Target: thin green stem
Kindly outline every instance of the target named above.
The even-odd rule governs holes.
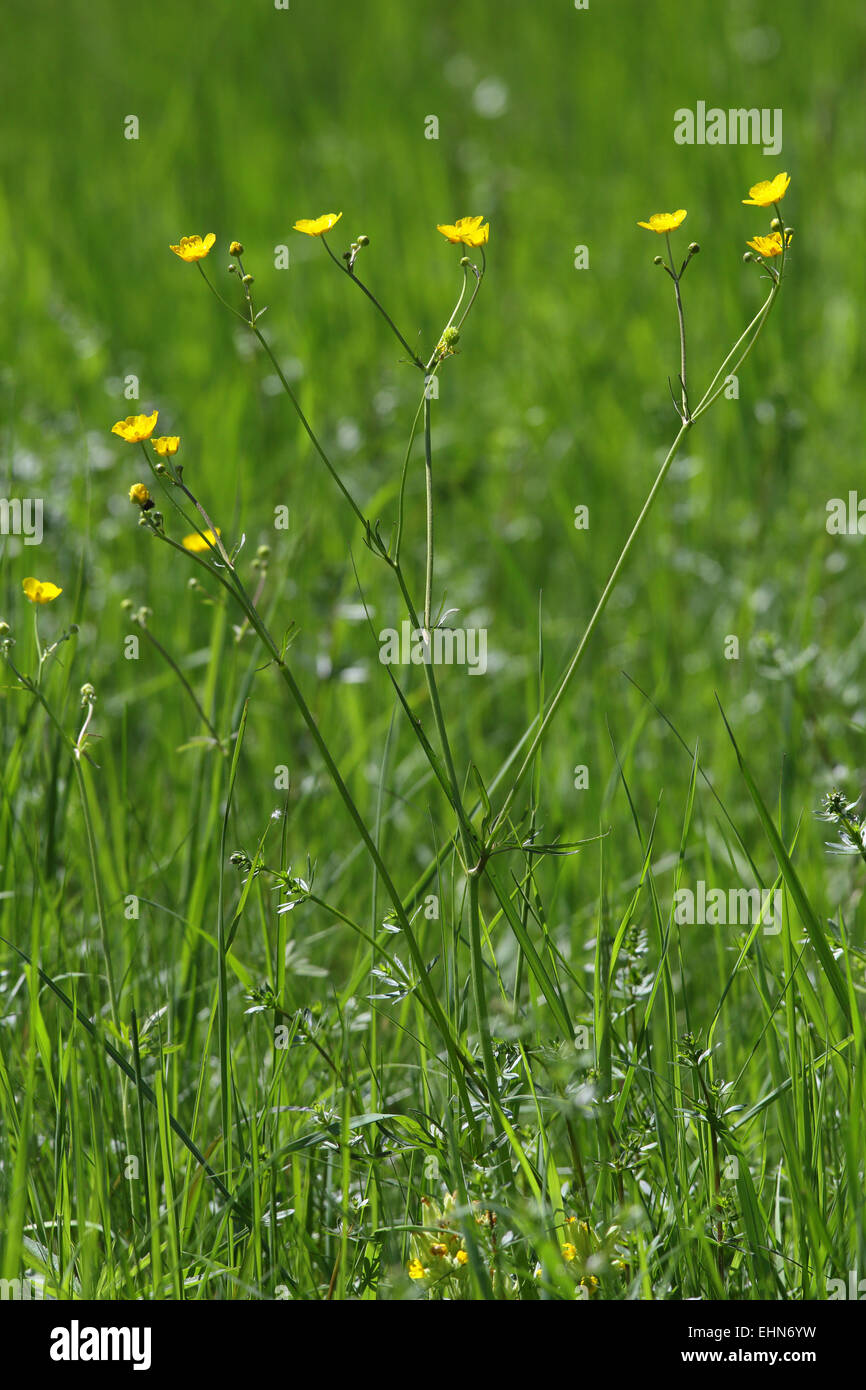
[[[395,566],[399,565],[401,544],[404,524],[405,494],[409,463],[412,449],[417,431],[418,421],[424,409],[427,387],[425,381],[425,389],[414,418],[407,447],[405,453],[398,496],[398,504],[397,519],[391,557],[392,562]]]
[[[232,572],[233,584],[210,565],[205,565],[241,606],[255,632],[270,655],[310,734],[351,819],[355,825],[390,899],[405,939],[416,970],[419,991],[439,1031],[455,1069],[455,1077],[470,1123],[476,1128],[466,1088],[465,1075],[479,1081],[472,1063],[457,1043],[427,973],[427,967],[402,900],[377,847],[340,773],[339,769],[291,671],[276,643],[250,599],[236,572]],[[161,532],[155,530],[154,534],[185,554],[189,554]]]
[[[332,261],[337,265],[338,269],[350,279],[364,293],[387,323],[396,337],[409,355],[412,362],[418,369],[424,371],[424,364],[411,347],[379,300],[360,279],[354,272],[352,267],[339,259],[330,248],[324,235],[320,239]]]
[[[138,623],[141,630],[147,639],[156,650],[178,678],[194,706],[200,718],[207,728],[217,746],[224,755],[227,751],[217,731],[201,705],[194,691],[184,675],[181,669],[167,650],[149,630],[144,623]]]
[[[105,963],[112,1022],[119,1027],[118,996],[110,949],[110,943],[92,820],[86,783],[84,779],[81,761],[86,754],[83,747],[71,740],[47,700],[33,680],[19,671],[10,657],[8,648],[4,647],[2,656],[22,687],[30,691],[42,706],[58,731],[72,758],[82,811],[101,942]]]
[[[431,419],[431,404],[429,396],[425,391],[424,404],[425,485],[426,493],[426,546],[424,624],[427,642],[432,642],[432,594],[434,563],[434,532]]]
[[[756,330],[736,363],[737,368],[745,361],[755,344],[777,295],[782,276],[774,284],[766,302],[724,360],[696,410],[684,419],[654,482],[636,522],[616,563],[589,623],[522,761],[492,828],[491,835],[505,820],[535,755],[554,716],[564,697],[634,545],[686,434],[694,423],[717,399],[723,388],[723,384],[714,389],[743,342]]]
[[[368,526],[367,520],[358,504],[346,487],[324,450],[305,415],[270,346],[259,329],[254,325],[250,325],[253,333],[267,354],[285,392],[289,398],[303,427],[316,451],[354,513],[366,531]]]
[[[615,588],[619,578],[679,448],[690,427],[689,422],[683,422],[663,462],[646,500],[607,582],[581,640],[547,708],[546,712],[514,779],[496,820],[494,829],[503,823],[514,801],[517,792],[532,764],[539,747],[566,694],[592,636]]]
[[[692,421],[696,421],[715,401],[723,391],[728,374],[727,369],[742,343],[755,331],[745,350],[735,363],[734,372],[746,360],[758,338],[778,292],[779,285],[775,283],[767,299],[729,353],[718,370],[693,414]],[[717,385],[721,377],[721,384]]]
[[[673,258],[669,232],[666,232],[666,240],[671,274],[674,285],[677,310],[680,342],[681,365],[680,376],[682,409],[681,414],[683,421],[687,421],[689,416],[687,385],[686,337],[685,333],[684,312],[680,286],[681,276],[676,272]]]
[[[196,264],[203,279],[210,290],[217,300],[247,327],[251,326],[249,319],[225,300],[223,296],[218,292],[208,277],[199,260]]]
[[[182,480],[180,469],[176,469],[176,484],[192,503],[204,521],[207,531],[203,537],[213,548],[217,550],[228,568],[233,570],[233,565],[222,541],[218,530],[215,526],[204,508]]]

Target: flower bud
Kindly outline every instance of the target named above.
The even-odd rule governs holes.
[[[689,255],[692,256],[700,253],[700,246],[697,242],[692,242],[689,246]]]
[[[144,511],[148,510],[154,506],[153,499],[146,486],[142,483],[136,483],[129,490],[129,498],[130,502],[139,506]]]
[[[245,285],[250,285],[254,283],[254,277],[250,274],[245,274],[242,278],[242,283]]]
[[[782,226],[782,222],[778,217],[774,217],[771,222],[771,230],[776,231],[781,230]]]
[[[653,259],[653,264],[657,266],[663,265],[663,260],[660,255],[656,255]]]
[[[369,245],[369,239],[366,235],[362,235],[357,238],[357,243],[359,247],[365,247]]]
[[[239,257],[244,254],[244,246],[238,241],[235,240],[230,243],[229,251],[231,256]]]
[[[744,263],[750,263],[755,259],[751,252],[744,253],[742,258]]]

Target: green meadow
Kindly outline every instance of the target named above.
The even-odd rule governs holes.
[[[863,490],[863,124],[866,13],[858,3],[655,3],[343,0],[131,6],[6,0],[0,135],[0,689],[0,1277],[66,1300],[823,1300],[866,1275],[864,1057],[866,855],[857,806],[866,773],[866,630],[858,488]],[[484,661],[383,664],[380,633],[423,625],[429,564],[431,622],[484,637]],[[780,112],[780,143],[676,143],[676,111]],[[689,417],[682,427],[681,342],[666,237],[636,224],[681,208],[688,217],[669,235],[684,302]],[[157,410],[155,437],[180,436],[176,456],[112,434],[114,422]],[[742,260],[778,210],[793,234],[782,257]],[[752,186],[786,171],[791,182],[776,208],[743,205]],[[449,243],[436,227],[483,214],[487,244]],[[659,475],[664,476],[596,622],[594,610]],[[169,246],[215,232],[206,258],[187,265]],[[16,524],[15,501],[41,506],[41,537]],[[343,214],[324,239],[293,228],[326,212]],[[63,589],[46,603],[27,598],[28,577]],[[156,503],[142,511],[127,495],[140,482]]]

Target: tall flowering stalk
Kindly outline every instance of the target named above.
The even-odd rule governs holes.
[[[727,375],[737,371],[753,349],[780,292],[793,231],[783,226],[779,205],[791,181],[784,174],[752,187],[747,203],[776,211],[767,234],[755,234],[744,259],[755,264],[771,285],[763,305],[734,344],[695,406],[690,401],[682,279],[700,248],[693,241],[678,266],[671,238],[687,216],[686,210],[654,214],[639,226],[665,238],[667,257],[654,259],[672,279],[678,327],[680,368],[674,401],[680,425],[584,632],[539,719],[528,728],[498,775],[474,803],[467,799],[457,769],[432,662],[423,663],[439,750],[433,745],[390,672],[396,694],[455,818],[455,846],[466,874],[472,985],[482,1065],[481,1074],[465,1051],[439,1001],[404,902],[376,841],[353,799],[287,660],[287,644],[277,642],[260,615],[257,593],[250,595],[238,570],[239,546],[231,546],[187,482],[177,461],[178,436],[153,437],[158,412],[117,422],[113,432],[141,448],[151,473],[184,522],[185,538],[174,539],[144,483],[134,486],[129,497],[140,508],[140,521],[158,540],[208,572],[230,594],[271,659],[311,735],[391,903],[414,964],[417,998],[434,1022],[452,1062],[468,1126],[479,1141],[477,1102],[486,1100],[495,1130],[519,1152],[519,1144],[503,1112],[486,1002],[480,886],[483,879],[511,927],[563,1033],[572,1031],[567,1003],[514,906],[512,886],[497,866],[497,857],[514,850],[539,854],[555,850],[519,835],[515,804],[552,722],[563,703],[589,644],[685,437],[723,391]],[[226,300],[202,265],[214,243],[214,236],[182,238],[173,252],[196,266],[212,293],[250,332],[265,352],[314,449],[361,527],[366,545],[392,572],[411,623],[430,641],[435,621],[434,467],[431,384],[455,352],[484,280],[490,226],[478,215],[439,225],[437,231],[460,250],[461,285],[453,308],[429,353],[419,355],[358,271],[359,258],[369,245],[367,236],[358,236],[340,256],[327,242],[343,213],[329,213],[295,222],[297,232],[320,240],[331,261],[374,307],[423,381],[422,393],[412,423],[399,486],[395,524],[387,540],[346,485],[303,410],[258,322],[265,309],[256,309],[253,275],[244,267],[244,246],[233,240],[229,270],[241,286],[241,308]],[[406,490],[412,451],[419,429],[423,430],[426,513],[423,605],[416,604],[402,562]],[[502,793],[498,811],[493,811],[491,793]]]

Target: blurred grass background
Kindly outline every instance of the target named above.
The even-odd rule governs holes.
[[[138,663],[123,660],[124,597],[152,608],[151,629],[233,729],[242,679],[259,664],[137,527],[125,493],[142,469],[109,427],[132,410],[160,408],[159,432],[180,433],[186,477],[227,533],[273,547],[268,592],[277,630],[296,622],[295,667],[361,805],[372,813],[392,706],[358,602],[351,548],[377,628],[400,624],[393,586],[369,553],[262,358],[168,245],[184,234],[217,232],[207,269],[230,297],[226,244],[241,238],[274,349],[362,507],[389,526],[418,386],[382,323],[312,241],[291,232],[294,219],[343,210],[332,247],[369,235],[359,269],[412,343],[429,353],[457,293],[459,256],[434,225],[480,211],[491,221],[487,277],[455,358],[445,366],[434,427],[438,538],[437,591],[464,626],[487,626],[492,669],[484,680],[444,668],[441,681],[461,774],[474,756],[488,781],[535,711],[539,594],[549,689],[575,644],[676,429],[666,378],[679,368],[671,284],[651,264],[659,244],[635,224],[658,209],[688,208],[679,241],[702,244],[684,284],[694,398],[761,303],[763,287],[741,252],[768,219],[741,202],[751,184],[786,168],[793,178],[783,211],[797,232],[780,305],[741,375],[739,401],[721,400],[690,437],[544,752],[544,837],[574,840],[610,828],[604,859],[614,895],[640,871],[643,851],[617,780],[616,746],[645,829],[661,796],[657,855],[677,852],[691,762],[624,674],[654,696],[731,805],[744,802],[716,693],[788,835],[836,779],[857,796],[863,779],[865,713],[862,539],[826,535],[826,501],[861,486],[864,415],[860,233],[866,213],[861,98],[866,12],[852,0],[827,10],[805,0],[651,5],[634,0],[577,11],[565,0],[516,5],[292,0],[291,6],[73,3],[7,3],[1,71],[6,110],[0,137],[0,453],[5,495],[46,498],[46,539],[37,551],[0,537],[0,607],[26,653],[31,615],[20,580],[33,571],[64,586],[63,599],[39,613],[43,640],[74,619],[81,629],[63,700],[71,729],[83,680],[96,686],[102,849],[115,921],[126,892],[151,900],[128,943],[143,1010],[160,1007],[184,920],[211,930],[219,871],[205,787],[213,765],[200,749],[177,750],[203,731],[172,677],[145,643]],[[230,846],[252,846],[282,794],[272,790],[275,764],[291,768],[288,856],[300,871],[309,853],[333,897],[362,921],[371,914],[369,868],[352,850],[342,810],[274,680],[256,674]],[[90,888],[73,851],[83,832],[49,741],[13,814],[4,863],[8,934],[25,942],[35,861],[61,892],[63,934],[42,944],[56,965],[92,940]],[[398,721],[385,799],[407,889],[435,849],[421,761]],[[674,110],[707,106],[783,108],[784,152],[674,144]],[[581,953],[595,920],[599,849],[542,869],[563,949]],[[848,861],[827,861],[824,828],[807,815],[797,854],[824,910],[844,891],[849,928],[861,943],[860,893]],[[711,796],[699,788],[700,862],[708,880],[729,870]],[[414,454],[406,555],[417,594],[423,577],[423,468]],[[349,959],[345,934],[328,925],[305,950],[344,985]],[[698,933],[690,982],[700,1016],[702,968],[716,948]],[[21,716],[22,696],[3,691],[7,734]],[[141,403],[123,400],[124,377],[140,377]],[[275,506],[291,509],[289,533],[273,531]],[[574,765],[589,765],[589,790],[573,790]],[[773,879],[750,809],[744,824]],[[296,1007],[320,986],[290,981]],[[578,503],[590,506],[590,530],[573,529]],[[274,247],[290,246],[290,269],[274,269]],[[241,951],[253,971],[262,963],[254,938]],[[724,659],[727,635],[739,636],[740,660]],[[589,269],[574,269],[575,246],[588,246]],[[126,116],[139,118],[140,139],[124,139]],[[439,118],[439,140],[424,139],[427,116]],[[420,677],[412,698],[427,715]]]
[[[141,408],[160,407],[160,429],[182,434],[186,470],[214,514],[277,549],[272,576],[302,634],[297,660],[331,667],[315,698],[346,731],[346,755],[382,708],[379,683],[340,684],[341,670],[372,669],[368,629],[339,615],[358,598],[347,550],[351,542],[380,627],[400,614],[264,363],[240,352],[236,325],[166,248],[182,234],[216,230],[219,245],[207,264],[225,291],[225,243],[242,237],[274,348],[296,377],[302,402],[364,504],[389,523],[416,385],[381,323],[312,242],[290,231],[296,217],[343,210],[335,249],[363,231],[372,239],[361,270],[413,342],[434,342],[456,292],[456,260],[433,226],[478,209],[492,220],[489,275],[460,352],[445,374],[436,424],[440,588],[465,624],[487,622],[495,677],[469,682],[461,671],[445,672],[445,698],[489,751],[489,776],[529,712],[540,592],[549,676],[557,671],[589,613],[674,429],[666,378],[678,365],[670,283],[650,265],[657,240],[635,226],[654,209],[687,206],[684,233],[703,245],[685,283],[693,396],[760,303],[759,277],[739,257],[765,216],[740,204],[751,182],[787,167],[793,180],[784,211],[798,232],[782,308],[742,374],[739,402],[721,401],[692,437],[592,652],[592,661],[548,747],[546,788],[594,826],[611,758],[605,719],[621,741],[645,711],[621,670],[658,695],[687,738],[730,763],[714,709],[714,690],[773,780],[787,754],[812,790],[814,755],[799,751],[804,715],[789,685],[768,681],[749,643],[767,628],[792,656],[817,638],[831,669],[806,671],[822,718],[862,712],[858,543],[826,536],[825,501],[858,486],[863,417],[857,313],[865,270],[850,241],[866,210],[856,105],[866,22],[854,3],[825,16],[812,4],[643,5],[498,7],[481,3],[354,6],[296,1],[289,9],[152,5],[145,14],[108,5],[10,6],[4,81],[10,115],[2,131],[0,226],[3,462],[9,496],[25,487],[47,499],[46,541],[38,553],[4,540],[3,610],[21,614],[20,580],[37,555],[77,609],[88,674],[104,701],[99,731],[115,751],[120,709],[130,717],[129,785],[158,780],[167,793],[187,766],[172,753],[189,712],[153,704],[165,673],[121,661],[125,595],[154,608],[153,630],[168,647],[206,646],[210,621],[135,529],[125,493],[140,468],[106,429],[135,406],[121,395],[127,373],[140,376]],[[755,148],[674,145],[673,111],[697,103],[783,108],[784,152],[774,161]],[[643,746],[649,797],[687,771],[658,729]],[[841,722],[830,745],[835,762],[860,767],[863,738]],[[424,478],[415,466],[410,520],[420,583]],[[303,755],[277,706],[261,743],[282,737],[293,769]],[[839,653],[859,654],[844,691],[825,691]],[[592,766],[590,792],[574,800],[570,772],[577,761]],[[270,525],[277,504],[291,508],[289,539]],[[572,528],[576,504],[590,505],[590,531]],[[273,270],[275,245],[290,246],[291,269]],[[724,660],[726,634],[740,637],[740,662]],[[590,269],[574,270],[575,245],[588,246]],[[138,116],[140,139],[124,139],[124,118]],[[439,118],[439,141],[423,138],[428,114]]]

